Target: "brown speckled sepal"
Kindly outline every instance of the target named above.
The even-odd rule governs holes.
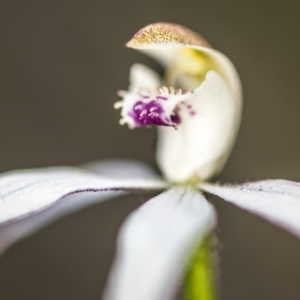
[[[170,23],[155,23],[147,26],[143,28],[135,34],[131,40],[126,44],[127,47],[134,48],[142,48],[153,45],[162,44],[178,44],[196,46],[200,46],[204,47],[211,48],[208,42],[202,37],[196,33],[189,29],[179,25]]]

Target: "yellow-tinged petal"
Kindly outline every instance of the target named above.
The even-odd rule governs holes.
[[[188,75],[198,77],[198,76],[202,76],[207,73],[208,70],[215,69],[216,67],[212,59],[205,53],[199,51],[195,49],[187,48],[183,48],[178,51],[178,56],[176,61],[175,62],[176,68],[180,71]]]
[[[165,66],[171,70],[171,73],[180,73],[186,75],[196,75],[191,77],[191,81],[195,82],[191,85],[186,86],[188,89],[197,87],[205,77],[205,73],[209,70],[214,70],[221,74],[228,83],[230,88],[233,92],[236,100],[236,104],[241,106],[242,90],[238,74],[232,62],[222,53],[212,48],[208,42],[200,35],[189,29],[180,25],[169,23],[155,23],[146,26],[136,33],[131,40],[127,43],[127,47],[133,48],[143,52],[156,59]],[[196,51],[188,51],[193,49]],[[200,80],[192,80],[197,78]],[[168,71],[167,69],[167,75],[169,76]]]

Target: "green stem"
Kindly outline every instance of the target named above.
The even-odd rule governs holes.
[[[212,250],[210,238],[206,237],[197,248],[193,255],[189,264],[184,284],[184,300],[215,300],[216,298],[215,276],[214,271],[214,266]]]

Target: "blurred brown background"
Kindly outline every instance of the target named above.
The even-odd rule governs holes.
[[[0,129],[1,143],[0,170],[68,164],[74,165],[93,160],[116,157],[135,158],[154,164],[155,130],[129,130],[118,125],[119,115],[111,106],[117,99],[116,90],[127,87],[129,66],[136,61],[156,66],[151,60],[136,52],[125,48],[124,43],[141,27],[156,21],[176,22],[200,32],[218,49],[227,54],[235,64],[243,81],[245,98],[244,115],[240,134],[232,155],[220,178],[221,181],[238,182],[268,178],[283,178],[300,181],[299,93],[300,48],[299,1],[185,0],[131,0],[127,1],[101,0],[46,1],[40,0],[2,0],[0,12],[1,58],[0,78]],[[130,211],[150,195],[135,195],[94,206],[56,222],[26,240],[19,242],[0,259],[0,300],[31,299],[36,300],[85,299],[99,299],[113,252],[118,226]],[[219,212],[219,233],[221,241],[222,300],[274,299],[300,299],[300,242],[263,221],[214,198]]]

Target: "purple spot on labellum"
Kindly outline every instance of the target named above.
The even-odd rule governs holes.
[[[138,126],[146,126],[150,125],[165,126],[174,126],[180,123],[180,119],[176,113],[172,116],[171,117],[171,123],[170,120],[164,114],[164,110],[162,106],[159,102],[153,100],[149,102],[145,102],[139,101],[134,105],[133,109],[129,115],[134,121],[137,127]]]
[[[175,114],[171,116],[171,121],[175,124],[179,124],[181,122],[180,118],[178,114]]]

